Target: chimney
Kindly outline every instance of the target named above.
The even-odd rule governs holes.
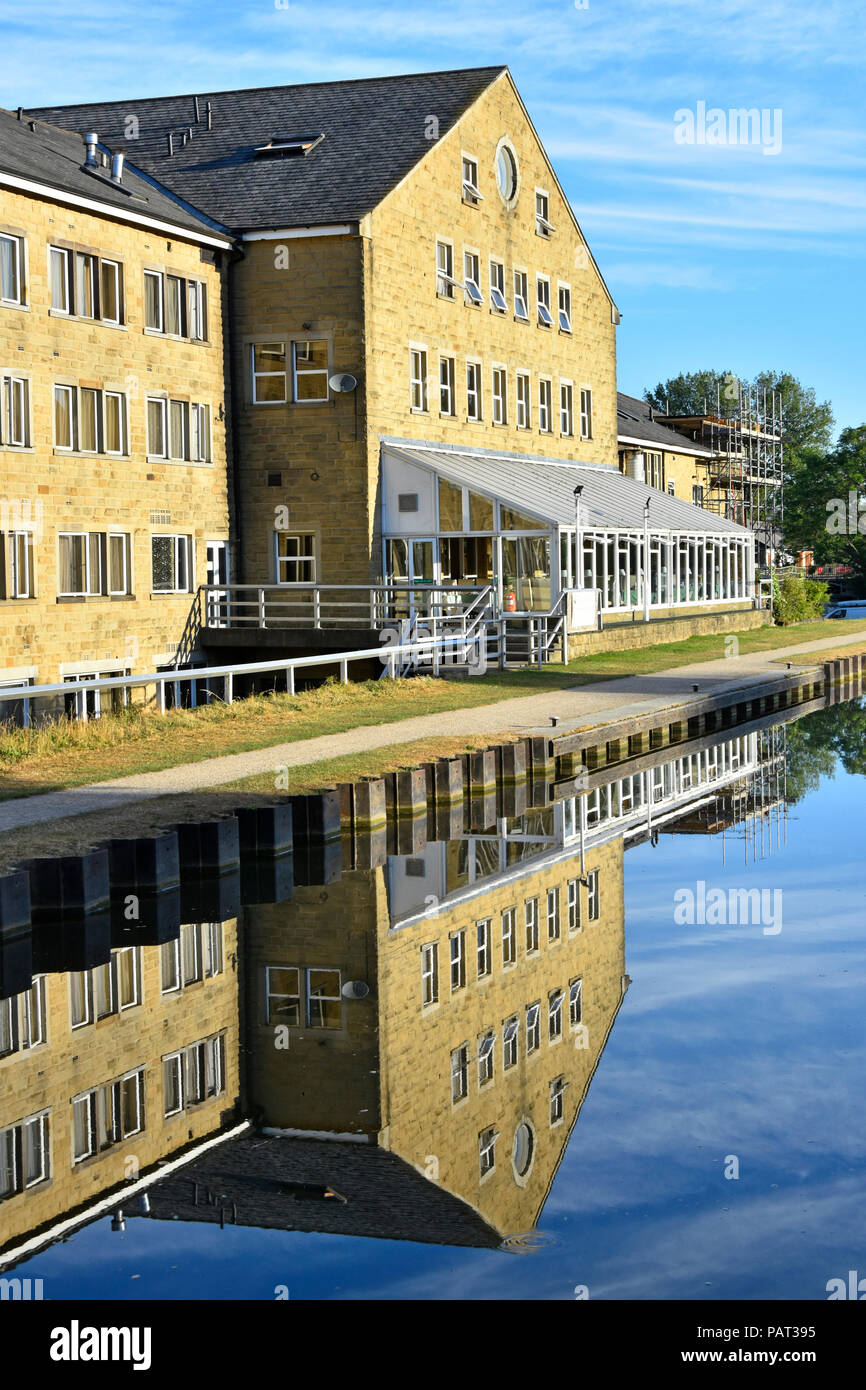
[[[194,105],[195,119],[196,123],[199,123],[201,118],[200,115],[199,97],[195,95],[194,100]]]
[[[111,170],[111,181],[117,184],[122,184],[122,179],[125,155],[121,152],[117,152],[112,155]]]
[[[86,148],[85,167],[93,169],[98,167],[99,163],[97,153],[98,135],[95,133],[86,133],[84,137]]]
[[[207,130],[208,128],[209,132],[212,128],[212,105],[209,100],[206,104]]]

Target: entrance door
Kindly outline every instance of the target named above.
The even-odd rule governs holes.
[[[209,587],[229,584],[229,557],[227,541],[206,541],[206,582]],[[205,621],[207,626],[218,627],[225,626],[228,615],[228,593],[218,591],[208,593],[208,606]]]

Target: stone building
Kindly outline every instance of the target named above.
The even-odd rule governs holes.
[[[104,150],[74,134],[0,110],[0,470],[0,686],[142,672],[173,661],[197,586],[220,574],[230,536],[225,340],[227,258],[233,241],[224,231],[120,159],[109,165]],[[71,696],[91,713],[99,712],[99,694]]]
[[[746,529],[658,489],[618,474],[615,334],[620,315],[507,68],[493,68],[49,108],[38,115],[81,131],[91,128],[186,202],[233,231],[238,247],[230,283],[231,362],[239,563],[231,577],[236,584],[276,585],[397,583],[445,612],[489,587],[493,612],[548,612],[574,590],[593,591],[568,611],[575,628],[618,622],[751,608],[752,558]]]

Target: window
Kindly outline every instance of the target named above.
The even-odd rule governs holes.
[[[450,242],[436,241],[436,256],[437,276],[436,289],[439,296],[453,300],[456,283],[453,272],[453,246]]]
[[[207,335],[207,286],[202,282],[159,271],[145,270],[144,275],[145,303],[145,328],[151,331],[203,342]]]
[[[692,485],[692,504],[701,508],[703,505],[704,491],[703,486],[697,485]]]
[[[674,496],[676,495],[676,490],[674,481],[670,480],[667,484],[667,491],[669,495]]]
[[[549,220],[549,196],[545,191],[536,189],[535,200],[536,232],[542,236],[549,237],[554,229]]]
[[[309,403],[324,402],[329,399],[328,374],[328,343],[324,340],[305,340],[292,342],[293,375],[293,398],[295,403]]]
[[[493,423],[503,425],[507,423],[507,374],[505,368],[493,368],[492,375],[492,382],[493,388],[492,397]]]
[[[530,410],[530,379],[528,373],[516,372],[517,427],[521,429],[528,429],[531,423]]]
[[[0,1132],[0,1202],[9,1198],[48,1179],[50,1175],[50,1152],[49,1111],[43,1112],[26,1118]]]
[[[0,443],[5,448],[30,447],[30,436],[29,381],[25,378],[5,374],[2,378],[2,399],[0,399]]]
[[[467,416],[468,420],[480,421],[482,417],[481,369],[480,362],[467,362]]]
[[[528,303],[528,277],[526,272],[520,271],[514,271],[513,279],[514,285],[514,306],[515,318],[528,322],[529,318]]]
[[[211,439],[210,406],[199,403],[192,403],[189,408],[190,441],[189,446],[189,461],[207,463],[211,461]]]
[[[525,941],[527,954],[537,951],[539,947],[538,914],[538,898],[533,898],[525,901]]]
[[[512,148],[506,142],[500,142],[497,152],[495,170],[498,189],[503,200],[506,204],[512,203],[516,197],[518,190],[518,173],[516,156]]]
[[[83,971],[69,973],[70,1021],[73,1030],[92,1024],[101,1018],[120,1013],[141,1003],[140,980],[140,948],[130,947],[112,951],[109,963]]]
[[[11,530],[6,533],[0,532],[0,599],[25,599],[35,597],[34,580],[33,533],[23,530]]]
[[[513,1015],[503,1024],[503,1070],[507,1070],[517,1064],[518,1057],[519,1031],[519,1020],[517,1015]]]
[[[287,384],[286,345],[284,341],[253,344],[251,348],[252,378],[252,403],[285,403],[287,399]]]
[[[422,1006],[425,1007],[437,1003],[439,986],[438,975],[438,943],[432,943],[421,947],[422,993]]]
[[[122,322],[121,306],[122,266],[117,262],[103,259],[99,265],[100,315],[102,322],[118,325]]]
[[[560,939],[560,912],[559,889],[554,888],[547,891],[547,928],[548,942],[553,942]]]
[[[550,1125],[554,1126],[563,1120],[563,1105],[564,1091],[567,1084],[563,1076],[559,1076],[550,1083],[549,1090],[549,1107]]]
[[[665,477],[663,457],[663,453],[659,451],[648,451],[645,456],[646,460],[646,480],[650,485],[663,491],[665,487]]]
[[[588,906],[588,917],[590,921],[600,920],[600,903],[599,870],[592,870],[588,876],[587,894]]]
[[[0,1058],[37,1047],[46,1041],[46,1016],[45,983],[43,976],[36,976],[28,990],[0,1001]]]
[[[77,316],[87,318],[97,318],[96,307],[98,261],[96,256],[76,251],[74,261],[74,309]]]
[[[501,313],[507,312],[507,301],[505,295],[505,273],[504,266],[501,262],[490,260],[490,294],[491,304],[494,309]]]
[[[75,407],[76,393],[75,388],[67,386],[54,386],[54,422],[55,448],[73,450],[77,444],[75,425]]]
[[[571,290],[569,286],[565,285],[560,285],[558,289],[558,317],[560,330],[566,333],[571,333],[572,329],[571,322]]]
[[[182,923],[178,937],[173,940],[162,943],[160,959],[161,989],[162,994],[178,992],[190,985],[221,974],[223,968],[222,923]]]
[[[560,431],[563,436],[569,436],[573,434],[573,387],[571,383],[562,382],[560,386]]]
[[[315,583],[315,537],[311,534],[291,534],[283,532],[276,532],[277,558],[277,584],[298,583]]]
[[[450,945],[450,987],[452,993],[463,987],[466,983],[465,964],[465,932],[461,930],[451,935],[449,939]]]
[[[166,398],[147,398],[146,407],[147,433],[147,455],[154,457],[168,457],[169,446],[168,429],[168,403]]]
[[[537,313],[538,325],[552,328],[553,322],[550,310],[550,285],[547,277],[537,276]]]
[[[547,379],[540,379],[539,384],[539,431],[546,433],[552,432],[552,382]]]
[[[493,1128],[489,1128],[482,1131],[479,1136],[479,1154],[480,1174],[482,1178],[495,1169],[495,1146],[498,1136],[497,1131]]]
[[[127,424],[126,397],[122,393],[91,388],[54,385],[54,418],[55,448],[86,453],[121,455],[127,453]]]
[[[550,992],[548,996],[548,1039],[550,1043],[557,1041],[562,1037],[562,1016],[563,992],[560,988]]]
[[[491,955],[491,919],[486,919],[476,923],[476,962],[477,978],[481,979],[490,975],[492,966]]]
[[[58,595],[65,597],[93,596],[102,594],[103,554],[103,535],[99,533],[59,533],[58,538],[59,565],[58,570]]]
[[[477,161],[472,157],[464,155],[462,159],[462,200],[472,206],[476,206],[483,199],[478,187],[478,170]]]
[[[587,388],[582,388],[580,392],[580,435],[582,439],[588,439],[592,437],[592,390]]]
[[[0,303],[9,306],[15,306],[24,304],[24,240],[20,237],[4,233],[0,237]]]
[[[479,1088],[493,1081],[494,1071],[495,1047],[496,1035],[491,1029],[479,1038],[478,1049],[478,1068]]]
[[[568,899],[568,929],[570,933],[581,930],[580,880],[575,878],[568,881],[567,889]]]
[[[142,1131],[144,1127],[144,1067],[128,1073],[115,1081],[98,1087],[73,1099],[73,1164],[77,1163]]]
[[[540,1003],[536,1002],[527,1007],[526,1014],[526,1050],[528,1055],[540,1048]]]
[[[501,921],[502,960],[503,967],[514,965],[516,961],[516,931],[515,908],[509,908],[502,912]]]
[[[290,1027],[300,1027],[302,1019],[302,994],[300,978],[300,969],[296,967],[273,967],[265,967],[266,1009],[266,1019],[268,1023],[278,1021]]]
[[[120,262],[101,258],[95,254],[54,246],[49,246],[49,261],[50,306],[53,313],[97,320],[110,325],[120,325],[124,320],[123,267]],[[148,301],[146,282],[146,310]]]
[[[151,539],[152,551],[152,591],[157,592],[191,592],[194,584],[193,545],[192,537],[185,535],[153,535]]]
[[[410,353],[410,371],[411,407],[413,411],[426,412],[428,407],[427,384],[427,352],[422,349],[412,349]]]
[[[480,267],[479,256],[473,252],[465,251],[464,256],[464,286],[466,303],[475,306],[480,306],[483,302],[483,296],[480,290]]]
[[[569,989],[569,1017],[570,1025],[573,1029],[582,1023],[582,978],[578,978],[570,982]]]
[[[447,357],[439,357],[440,410],[440,414],[446,416],[454,416],[456,412],[455,405],[455,362],[453,358]]]
[[[468,1044],[464,1043],[451,1053],[451,1089],[452,1103],[456,1103],[466,1097],[468,1093]]]

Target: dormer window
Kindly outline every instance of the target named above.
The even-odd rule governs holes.
[[[312,152],[325,138],[323,133],[282,137],[274,136],[265,144],[255,148],[254,153],[256,157],[303,157]]]
[[[474,206],[484,199],[480,192],[478,186],[478,169],[477,162],[474,158],[464,155],[462,159],[462,193],[463,201]]]
[[[555,229],[549,220],[549,196],[545,191],[536,189],[536,224],[537,234],[548,238]]]

